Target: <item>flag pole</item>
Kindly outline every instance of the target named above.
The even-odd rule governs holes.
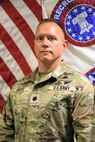
[[[46,10],[44,6],[43,0],[40,0],[41,5],[42,9],[42,19],[48,18]]]

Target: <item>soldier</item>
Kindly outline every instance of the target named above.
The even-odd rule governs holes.
[[[51,19],[45,19],[41,21],[37,27],[35,35],[35,41],[34,46],[36,55],[38,59],[38,66],[36,70],[31,74],[17,82],[13,87],[9,95],[7,100],[2,114],[0,120],[0,142],[91,142],[91,135],[93,124],[91,120],[93,114],[94,102],[94,91],[93,87],[87,78],[83,75],[67,66],[62,60],[62,53],[68,45],[68,41],[65,39],[63,31],[59,24],[55,20]]]

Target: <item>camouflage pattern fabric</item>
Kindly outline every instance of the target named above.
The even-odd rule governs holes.
[[[94,97],[94,91],[93,87],[86,77],[78,72],[71,69],[62,63],[57,69],[52,72],[42,74],[37,72],[37,68],[35,72],[19,81],[14,85],[6,102],[3,113],[0,118],[0,142],[94,142],[95,140],[91,133],[95,133],[92,128],[93,123],[91,123],[91,119],[93,115]]]

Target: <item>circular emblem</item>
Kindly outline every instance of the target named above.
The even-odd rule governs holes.
[[[89,46],[95,44],[95,8],[94,4],[95,2],[89,0],[89,2],[87,2],[84,0],[82,3],[82,0],[81,0],[78,2],[77,2],[73,0],[62,0],[61,2],[60,0],[54,9],[54,10],[51,16],[53,18],[59,22],[63,25],[63,29],[65,33],[67,39],[71,44],[83,47]]]

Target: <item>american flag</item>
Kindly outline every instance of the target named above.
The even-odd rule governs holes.
[[[15,82],[28,74],[33,71],[34,71],[37,66],[37,58],[36,58],[33,45],[34,45],[34,36],[35,30],[37,25],[41,19],[42,15],[42,11],[41,4],[40,0],[4,0],[0,1],[0,113],[2,110],[3,105],[7,98],[7,96],[10,90]]]

